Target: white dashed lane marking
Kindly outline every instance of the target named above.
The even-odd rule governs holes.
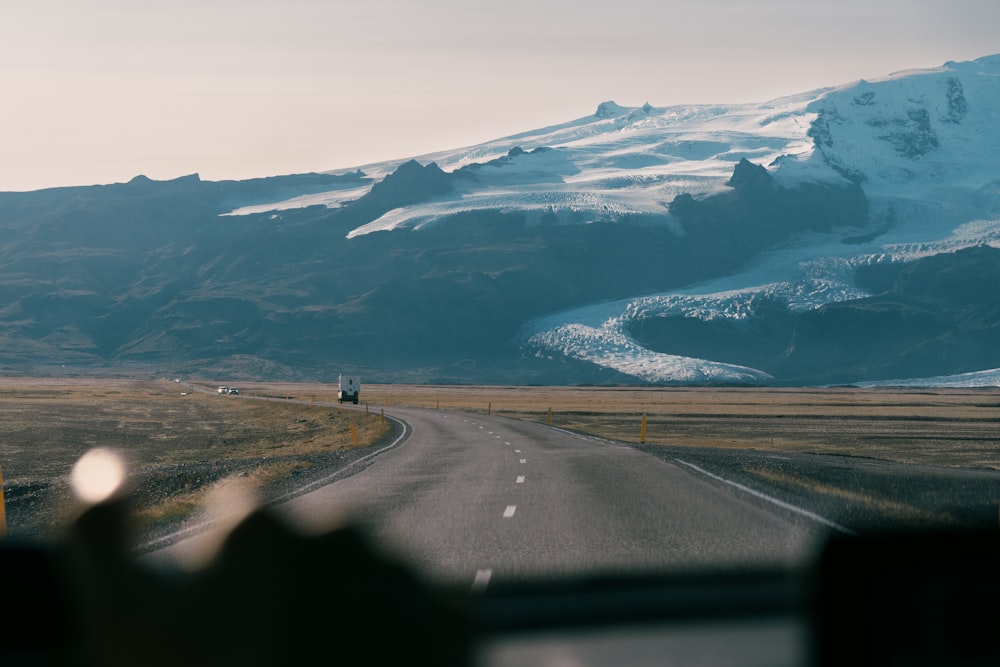
[[[492,576],[492,569],[481,569],[476,572],[472,586],[472,593],[479,593],[485,590]]]
[[[516,480],[516,483],[519,484],[523,484],[525,480],[525,476],[518,476]]]
[[[503,514],[503,518],[509,518],[513,517],[516,511],[516,505],[508,505],[505,510]]]

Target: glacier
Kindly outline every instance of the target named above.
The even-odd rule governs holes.
[[[550,314],[523,324],[520,343],[527,353],[542,357],[569,358],[615,370],[648,383],[769,383],[770,375],[756,369],[646,350],[628,335],[630,323],[647,317],[746,318],[762,299],[776,300],[798,311],[869,295],[854,283],[853,271],[859,265],[919,258],[984,244],[1000,247],[1000,96],[1000,55],[893,74],[877,80],[863,80],[757,104],[622,107],[612,102],[601,103],[593,115],[465,148],[418,156],[419,163],[433,162],[447,172],[478,164],[477,178],[451,193],[392,210],[348,232],[348,238],[401,229],[419,230],[459,213],[476,210],[519,211],[529,221],[543,213],[566,225],[615,220],[631,214],[658,215],[683,235],[683,229],[669,216],[668,203],[684,192],[700,198],[725,191],[735,164],[744,158],[765,166],[777,184],[788,189],[809,182],[859,183],[870,203],[870,234],[846,242],[842,233],[812,234],[759,258],[754,264],[728,276],[667,293],[645,294]],[[366,192],[368,187],[311,195],[231,214],[316,205],[335,207]],[[359,167],[375,182],[393,172],[403,160]],[[963,382],[950,377],[920,380],[932,384]],[[996,371],[966,380],[970,385],[997,376]]]

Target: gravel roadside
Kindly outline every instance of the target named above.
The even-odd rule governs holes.
[[[755,450],[729,450],[641,445],[633,446],[702,476],[692,465],[724,479],[820,516],[859,534],[872,534],[901,530],[963,529],[996,530],[1000,519],[1000,471],[986,468],[958,468],[899,463],[872,458],[784,452],[780,454]],[[762,503],[773,511],[783,511],[774,504],[731,485],[718,482],[720,486],[753,502]]]

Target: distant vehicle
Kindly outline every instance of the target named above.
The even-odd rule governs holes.
[[[353,402],[356,406],[359,402],[360,386],[360,379],[356,376],[351,376],[339,375],[338,403],[349,402]]]
[[[229,388],[226,386],[219,386],[218,389],[218,394],[223,395],[225,395],[229,393]]]
[[[230,387],[228,391],[229,395],[239,395],[240,391],[237,387]]]

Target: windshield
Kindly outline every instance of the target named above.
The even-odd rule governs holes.
[[[904,532],[997,531],[1000,507],[998,293],[1000,259],[997,4],[977,1],[884,7],[852,1],[827,9],[792,3],[509,2],[498,4],[382,0],[351,6],[306,0],[151,4],[103,0],[85,5],[59,1],[17,8],[0,31],[8,100],[0,111],[0,290],[0,533],[71,562],[88,563],[75,541],[109,544],[105,574],[126,563],[151,578],[128,590],[176,591],[226,563],[270,562],[232,556],[233,544],[284,559],[259,543],[357,543],[444,595],[448,612],[469,603],[491,628],[517,626],[509,600],[544,617],[541,593],[563,600],[546,618],[574,618],[562,585],[595,594],[580,609],[618,609],[603,584],[629,590],[627,609],[646,619],[669,595],[644,608],[636,592],[719,577],[759,577],[774,607],[805,607],[808,594],[789,601],[784,585],[813,576],[830,544]],[[760,600],[742,589],[705,599],[731,600]]]

